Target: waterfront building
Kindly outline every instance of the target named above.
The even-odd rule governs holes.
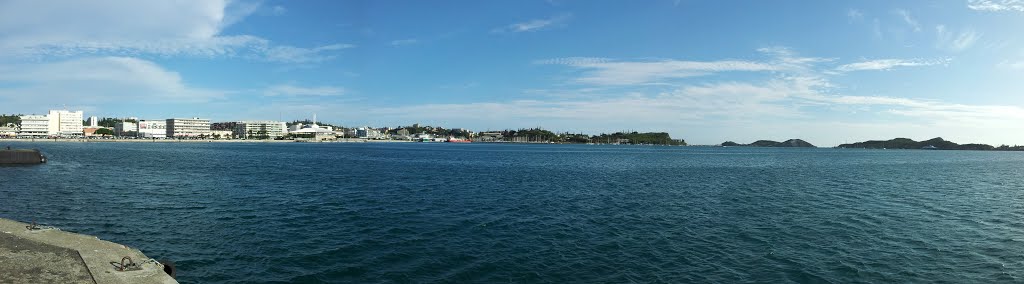
[[[0,137],[12,137],[16,136],[20,129],[13,123],[8,123],[5,125],[0,126]]]
[[[172,118],[166,120],[166,136],[170,138],[201,137],[208,137],[211,133],[211,123],[209,119],[204,119],[196,117],[194,118]]]
[[[286,123],[277,121],[240,121],[235,124],[234,135],[237,137],[247,139],[272,139],[282,137],[288,132],[285,127]]]
[[[87,137],[96,136],[98,136],[94,133],[101,128],[99,127],[83,127],[83,136]]]
[[[307,126],[303,128],[289,133],[291,135],[298,138],[308,138],[318,140],[333,140],[337,138],[334,131],[324,128],[320,128],[317,124],[307,125]]]
[[[143,138],[166,138],[167,132],[167,125],[165,120],[139,120],[137,133],[138,137]]]
[[[293,132],[303,128],[304,124],[300,123],[296,123],[289,127],[288,128],[288,133]]]
[[[69,136],[83,136],[83,111],[54,110],[50,110],[46,116],[49,120],[48,127],[48,135]]]
[[[94,128],[99,127],[98,122],[99,122],[98,117],[94,116],[90,116],[88,120],[89,127],[90,127]]]
[[[119,136],[132,136],[133,134],[137,135],[139,128],[138,124],[131,122],[118,122],[115,126],[115,134]],[[162,128],[161,131],[165,131]]]
[[[401,128],[396,131],[396,135],[394,137],[395,139],[406,140],[411,140],[410,132],[405,128]]]
[[[356,137],[360,138],[369,139],[379,139],[383,137],[380,131],[376,129],[374,129],[370,127],[361,127],[356,129]]]
[[[21,122],[21,126],[17,136],[28,137],[45,137],[49,135],[49,125],[50,121],[47,115],[24,115],[20,116]]]

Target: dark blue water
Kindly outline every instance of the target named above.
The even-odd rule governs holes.
[[[398,144],[75,143],[6,143],[19,147],[40,148],[50,156],[50,164],[27,167],[0,167],[0,217],[43,223],[136,247],[151,257],[176,261],[182,283],[323,282],[547,282],[551,283],[698,282],[1024,282],[1024,153],[1007,152],[720,148],[558,145]]]

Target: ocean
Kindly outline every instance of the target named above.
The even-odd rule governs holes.
[[[1024,281],[1024,152],[684,147],[508,144],[384,143],[33,143],[0,141],[0,146],[39,148],[50,158],[47,165],[0,167],[0,217],[41,223],[139,248],[151,258],[175,261],[180,283],[346,282],[351,283],[691,283],[695,282],[832,283],[893,283],[926,282],[990,283]]]

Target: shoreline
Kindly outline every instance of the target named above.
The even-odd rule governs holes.
[[[355,138],[348,138],[332,140],[318,141],[292,140],[254,140],[232,139],[215,140],[215,139],[200,140],[178,139],[86,139],[72,138],[42,139],[20,138],[5,138],[0,140],[0,144],[6,141],[21,142],[35,142],[58,143],[62,142],[73,143],[407,143],[416,141],[394,140],[375,140]]]

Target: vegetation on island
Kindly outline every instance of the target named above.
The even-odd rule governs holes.
[[[1003,145],[996,147],[990,145],[973,143],[965,144],[959,144],[937,137],[935,138],[919,142],[908,138],[897,138],[889,140],[873,140],[840,145],[836,148],[851,148],[874,149],[925,149],[948,150],[988,150],[1011,151],[1024,151],[1024,146],[1013,146]]]
[[[620,144],[643,145],[687,145],[684,139],[672,139],[668,133],[662,132],[655,132],[641,133],[633,131],[629,133],[619,132],[608,134],[602,134],[591,137],[591,140],[596,143],[600,143],[603,141],[612,141],[619,140]],[[625,142],[621,140],[625,138]]]
[[[662,132],[656,132],[642,133],[634,131],[632,132],[617,132],[609,134],[604,133],[590,136],[580,133],[575,134],[566,132],[562,133],[556,133],[539,128],[529,128],[531,129],[508,130],[493,132],[484,132],[479,135],[492,135],[496,134],[500,135],[500,141],[525,142],[571,143],[618,144],[641,145],[687,145],[684,139],[672,139],[668,133]]]
[[[812,148],[817,147],[812,144],[800,139],[790,139],[783,142],[779,142],[770,140],[759,140],[749,144],[740,144],[735,142],[729,141],[723,142],[720,146],[733,147],[793,147]]]
[[[637,132],[617,132],[609,134],[604,133],[597,135],[588,135],[581,133],[571,133],[567,132],[557,133],[538,127],[534,128],[509,129],[494,131],[484,131],[476,133],[476,139],[483,142],[509,142],[540,143],[619,144],[644,145],[686,145],[685,140],[672,138],[668,133],[660,132],[641,133]],[[402,126],[389,130],[387,134],[398,135],[430,134],[439,137],[446,137],[467,138],[473,136],[469,130],[459,128],[449,129],[439,127],[412,125],[414,126]]]

